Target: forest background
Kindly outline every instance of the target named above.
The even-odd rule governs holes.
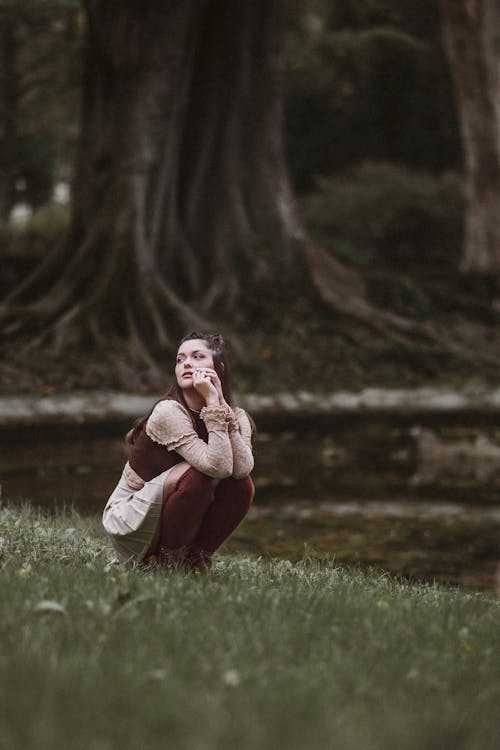
[[[0,119],[0,325],[3,346],[0,383],[2,393],[63,391],[112,387],[148,391],[164,386],[179,335],[193,329],[222,329],[231,343],[239,389],[252,391],[357,389],[367,385],[410,386],[441,382],[471,386],[497,382],[500,360],[498,347],[500,235],[493,216],[498,205],[500,137],[488,153],[487,119],[499,133],[500,89],[477,84],[482,72],[497,66],[498,48],[487,44],[489,0],[480,1],[468,19],[465,2],[390,0],[305,0],[240,3],[217,0],[196,3],[78,2],[71,0],[1,0],[2,53]],[[480,239],[477,215],[487,230],[488,239]],[[190,72],[183,100],[179,81]],[[485,145],[481,154],[474,150],[474,140]],[[481,101],[490,108],[482,120]]]

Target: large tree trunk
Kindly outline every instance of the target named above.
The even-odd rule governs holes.
[[[369,306],[359,277],[311,242],[299,218],[288,177],[283,148],[283,37],[288,0],[169,0],[87,0],[88,34],[80,147],[73,192],[73,214],[67,241],[57,248],[24,284],[15,289],[0,309],[1,332],[31,346],[51,342],[56,353],[85,348],[95,351],[129,352],[134,362],[144,362],[150,383],[161,379],[157,365],[187,327],[204,327],[214,321],[230,331],[229,319],[242,326],[245,297],[272,283],[304,293],[318,294],[338,312],[357,318],[384,336],[411,343],[415,335],[411,322]],[[432,330],[419,331],[424,338],[441,345],[441,336]]]
[[[73,192],[73,215],[68,240],[3,304],[3,330],[20,337],[28,329],[31,341],[52,335],[59,351],[69,339],[104,347],[110,336],[120,336],[152,366],[160,348],[169,346],[186,326],[203,326],[212,315],[219,321],[234,313],[255,278],[273,278],[284,283],[307,276],[323,297],[342,311],[371,319],[359,278],[310,242],[297,214],[284,157],[283,136],[283,35],[286,12],[286,0],[254,0],[250,4],[223,0],[105,0],[87,0],[88,34],[80,149]]]
[[[500,3],[496,0],[440,0],[447,51],[455,86],[465,159],[468,202],[467,207],[465,241],[462,266],[463,271],[477,273],[492,272],[497,275],[500,271]]]

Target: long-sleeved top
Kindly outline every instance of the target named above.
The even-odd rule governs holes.
[[[193,419],[183,405],[172,399],[165,399],[156,404],[146,423],[145,429],[140,432],[133,446],[128,462],[133,471],[144,481],[148,481],[180,461],[185,461],[201,472],[215,478],[225,478],[231,476],[238,478],[246,477],[252,470],[254,463],[251,442],[252,431],[249,419],[244,410],[236,407],[232,410],[222,406],[204,407],[199,415],[193,411]]]

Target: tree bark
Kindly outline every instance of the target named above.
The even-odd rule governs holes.
[[[133,363],[144,363],[151,383],[162,381],[158,365],[185,330],[223,324],[225,331],[244,325],[244,300],[273,284],[319,296],[338,313],[354,317],[382,335],[407,343],[414,339],[413,323],[369,305],[361,277],[311,242],[298,213],[287,170],[283,140],[283,43],[288,0],[169,0],[85,0],[88,23],[80,145],[73,191],[73,213],[68,237],[21,286],[14,290],[0,309],[1,332],[32,347],[50,342],[56,355],[73,349],[107,352],[128,352]],[[423,338],[434,341],[435,333],[422,331]]]
[[[467,209],[462,271],[472,273],[493,273],[497,276],[500,271],[500,7],[498,0],[440,0],[446,46],[455,87],[465,162],[467,185]]]
[[[256,0],[251,3],[236,3],[231,0],[146,0],[87,0],[88,35],[83,96],[82,130],[73,193],[73,214],[68,238],[5,303],[2,310],[3,330],[19,336],[25,330],[53,337],[59,349],[80,330],[81,338],[99,344],[116,333],[134,343],[134,349],[168,346],[186,326],[201,326],[213,315],[219,320],[234,312],[256,277],[303,281],[305,273],[323,297],[345,312],[364,311],[363,288],[356,276],[311,243],[298,215],[285,161],[283,138],[283,37],[287,0]]]

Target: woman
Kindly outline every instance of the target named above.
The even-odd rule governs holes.
[[[103,524],[121,561],[125,563],[180,564],[195,570],[210,567],[212,555],[244,518],[253,500],[254,486],[250,476],[254,463],[251,444],[252,426],[246,413],[232,404],[228,366],[224,353],[224,344],[221,336],[192,333],[182,339],[177,354],[174,383],[164,398],[157,402],[148,416],[140,420],[126,437],[132,447],[122,475],[103,512]]]

